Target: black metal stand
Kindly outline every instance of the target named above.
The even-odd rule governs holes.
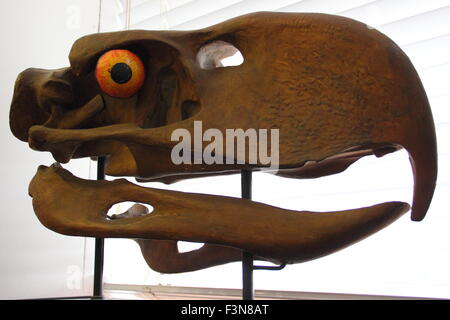
[[[94,270],[94,284],[93,293],[94,299],[102,299],[103,295],[103,274],[104,252],[104,238],[95,238],[95,247]],[[100,156],[97,161],[97,180],[104,180],[105,178],[104,170],[105,158]]]
[[[253,270],[272,270],[274,271],[283,269],[287,264],[282,264],[278,266],[255,266],[253,254],[245,251],[242,251],[242,278],[243,282],[242,291],[242,300],[253,300],[254,296],[253,281]],[[247,199],[251,200],[252,192],[252,172],[247,170],[241,170],[241,196],[243,199]]]
[[[253,256],[250,252],[242,251],[242,279],[243,283],[242,300],[253,300],[254,293],[253,286]],[[252,186],[252,172],[247,170],[242,170],[241,175],[241,196],[243,199],[247,199],[251,200]]]

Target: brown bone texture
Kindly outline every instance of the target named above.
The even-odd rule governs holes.
[[[240,248],[271,260],[286,263],[303,262],[326,255],[349,245],[377,231],[395,220],[409,210],[409,205],[401,202],[389,202],[366,208],[324,213],[300,212],[278,208],[244,199],[161,190],[137,186],[124,179],[112,181],[95,181],[79,179],[66,170],[57,166],[46,167],[41,165],[31,183],[29,191],[33,198],[33,206],[38,218],[47,227],[65,235],[81,235],[93,237],[119,237],[147,239],[196,241]],[[105,213],[112,205],[124,201],[132,201],[151,204],[155,209],[150,215],[130,219],[120,219],[108,220]]]
[[[352,19],[324,14],[259,12],[238,17],[207,28],[193,31],[152,31],[138,30],[88,35],[76,41],[69,55],[70,67],[56,70],[26,69],[17,79],[10,114],[10,126],[14,135],[35,150],[51,152],[56,160],[64,163],[73,158],[107,156],[106,173],[113,176],[130,176],[142,181],[160,181],[168,183],[197,177],[236,173],[243,169],[256,171],[269,167],[258,156],[255,164],[247,160],[253,151],[247,146],[244,163],[223,164],[191,163],[173,164],[170,151],[178,142],[170,138],[175,129],[185,129],[194,137],[195,122],[201,121],[203,131],[214,128],[225,137],[227,129],[279,129],[279,159],[276,174],[288,178],[311,179],[341,172],[363,156],[374,155],[379,157],[403,148],[409,153],[414,175],[414,191],[411,214],[412,219],[418,221],[424,218],[433,196],[437,174],[437,155],[434,122],[424,88],[410,60],[394,42],[378,31]],[[55,231],[72,235],[148,239],[148,244],[138,241],[145,256],[169,272],[189,271],[236,260],[236,248],[247,250],[266,260],[291,263],[310,260],[333,252],[357,241],[387,225],[410,208],[407,204],[392,202],[359,209],[326,213],[294,212],[249,201],[223,197],[167,192],[133,186],[121,180],[114,182],[91,182],[77,179],[59,167],[39,169],[30,187],[36,213],[43,224]],[[114,49],[127,49],[139,56],[145,67],[146,79],[140,91],[128,98],[113,98],[102,92],[95,78],[96,62],[103,53]],[[147,202],[158,209],[147,216],[108,220],[106,216],[107,208],[118,201]],[[173,248],[176,240],[206,242],[206,246],[195,253],[181,255]],[[238,50],[243,54],[244,62],[239,66],[223,67],[220,60]],[[199,154],[208,143],[204,141],[188,150],[194,155]],[[235,156],[219,150],[216,154],[219,158],[237,160]],[[65,201],[55,201],[56,194]]]

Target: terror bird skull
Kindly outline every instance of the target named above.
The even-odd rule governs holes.
[[[279,175],[292,178],[315,178],[340,172],[365,155],[381,156],[404,147],[409,153],[414,175],[412,220],[418,221],[424,218],[433,195],[437,173],[436,140],[432,116],[427,98],[419,78],[410,61],[397,45],[381,33],[353,20],[332,15],[264,12],[245,15],[198,31],[129,31],[89,35],[76,41],[70,53],[70,67],[57,70],[26,69],[17,79],[10,115],[10,124],[13,134],[36,150],[51,152],[57,161],[65,163],[72,158],[107,156],[106,173],[113,176],[132,176],[141,180],[169,182],[201,176],[262,169],[264,164],[173,164],[170,155],[176,142],[171,139],[172,131],[182,128],[193,134],[195,121],[201,121],[204,129],[214,128],[224,133],[227,128],[279,129]],[[111,181],[91,181],[78,178],[58,165],[48,167],[40,166],[29,187],[36,215],[46,227],[65,235],[136,238],[150,267],[163,272],[178,272],[194,270],[239,259],[239,248],[251,252],[263,259],[287,263],[307,261],[339,250],[381,229],[409,210],[409,204],[398,202],[383,203],[370,207],[338,212],[320,213],[291,211],[243,199],[144,188],[122,179]],[[108,219],[106,213],[112,205],[124,200],[150,204],[156,209],[149,215],[132,215],[125,219]],[[176,240],[208,243],[197,251],[181,254],[176,250]],[[221,68],[220,59],[233,54],[237,47],[245,61],[239,66]],[[202,152],[193,146],[191,152]]]

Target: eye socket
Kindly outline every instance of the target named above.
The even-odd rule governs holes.
[[[95,73],[97,81],[102,91],[110,96],[118,98],[126,98],[130,97],[139,91],[143,84],[145,79],[145,71],[144,66],[140,58],[131,51],[123,49],[115,49],[105,53],[98,59]]]

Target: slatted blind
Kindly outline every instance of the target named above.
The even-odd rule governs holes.
[[[407,215],[373,236],[336,254],[307,263],[291,266],[277,273],[255,272],[255,288],[288,290],[440,297],[450,298],[450,235],[449,231],[450,221],[446,201],[450,194],[450,113],[450,0],[305,0],[301,1],[291,0],[213,0],[133,0],[131,10],[131,29],[161,29],[186,30],[202,28],[247,13],[259,11],[304,12],[316,12],[340,15],[361,21],[379,30],[395,41],[411,59],[421,77],[431,104],[436,124],[439,156],[439,173],[437,189],[428,215],[422,223],[412,223]],[[344,173],[320,179],[303,181],[279,178],[266,174],[254,174],[254,200],[296,210],[332,210],[347,209],[394,200],[412,202],[412,175],[405,152],[398,152],[379,159],[371,157],[360,160]],[[167,284],[209,287],[240,287],[240,270],[238,265],[230,265],[182,275],[160,275],[149,271],[144,267],[138,270],[147,270],[144,276],[134,272],[135,278],[123,276],[122,282]],[[184,182],[171,186],[155,185],[160,188],[239,196],[239,177],[217,177]],[[117,14],[119,23],[125,21],[119,0]],[[131,259],[142,261],[138,252]]]

